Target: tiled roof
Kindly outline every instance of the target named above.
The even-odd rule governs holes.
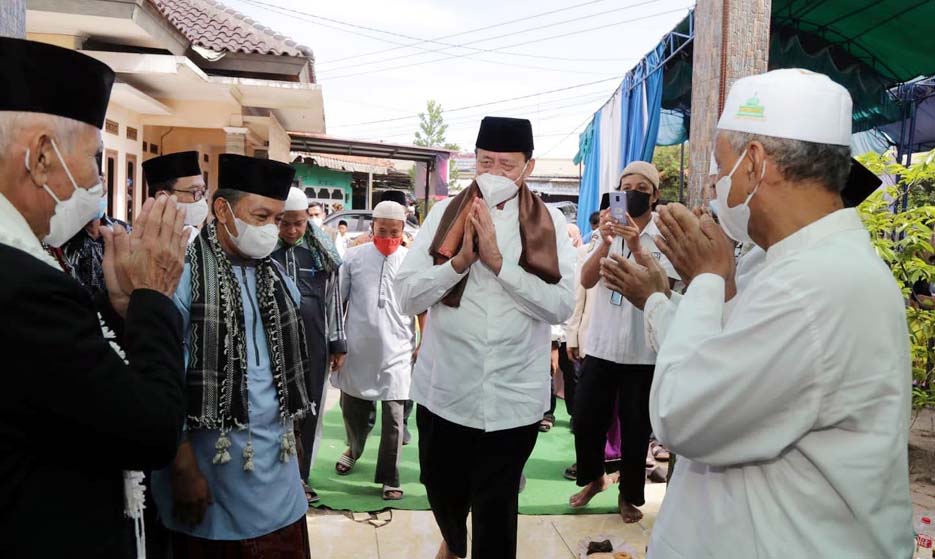
[[[299,44],[285,36],[259,23],[247,16],[214,0],[149,0],[193,45],[216,51],[281,55],[313,59],[313,54],[310,48]]]

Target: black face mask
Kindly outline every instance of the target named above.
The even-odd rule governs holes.
[[[644,192],[633,190],[626,191],[627,201],[627,211],[633,218],[640,217],[647,213],[650,209],[650,205],[651,195]]]

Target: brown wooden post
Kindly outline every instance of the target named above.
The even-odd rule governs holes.
[[[767,71],[771,0],[698,0],[696,5],[694,31],[690,141],[689,206],[705,204],[702,189],[707,178],[716,127],[726,95],[732,83],[742,77]]]

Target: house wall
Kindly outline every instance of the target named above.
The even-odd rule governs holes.
[[[73,50],[78,50],[83,42],[83,38],[73,35],[38,33],[26,33],[27,40],[41,42]]]
[[[300,163],[292,164],[296,169],[296,177],[311,199],[320,199],[324,202],[330,203],[339,202],[343,203],[345,209],[357,209],[352,207],[352,173],[333,170],[322,167]],[[323,187],[333,189],[338,188],[342,190],[344,195],[344,201],[322,199],[317,194]],[[308,189],[314,188],[314,193]]]
[[[108,132],[106,124],[102,136],[106,155],[110,151],[116,152],[116,163],[111,204],[108,211],[109,215],[125,221],[139,212],[142,199],[141,176],[143,129],[140,115],[115,103],[110,103],[105,119],[117,123],[117,134]],[[134,167],[134,180],[132,185],[128,185],[127,155],[135,156],[136,160]],[[128,126],[136,130],[136,140],[128,139]],[[105,158],[104,162],[105,172],[107,167]],[[110,183],[105,177],[105,185]],[[128,203],[132,203],[133,207],[129,208]]]
[[[226,126],[240,126],[242,121],[241,112],[241,106],[233,100],[221,99],[214,101],[188,100],[173,99],[156,96],[157,100],[171,110],[172,114],[168,115],[147,115],[145,121],[146,125],[220,129]]]
[[[268,140],[269,146],[268,151],[270,159],[282,162],[289,163],[291,160],[290,156],[291,140],[289,136],[275,117],[269,117]]]

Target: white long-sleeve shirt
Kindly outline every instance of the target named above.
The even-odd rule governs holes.
[[[406,257],[407,249],[401,246],[387,258],[371,243],[367,243],[347,250],[340,272],[340,282],[343,298],[347,305],[345,324],[347,339],[347,355],[345,364],[340,371],[331,375],[333,385],[352,397],[371,401],[409,400],[413,348],[415,343],[415,319],[401,312],[392,287],[396,273]]]
[[[439,302],[465,275],[455,272],[450,262],[435,266],[429,251],[440,220],[450,200],[437,203],[428,216],[396,277],[395,289],[402,312],[413,315],[429,310],[427,325],[418,359],[413,372],[411,398],[442,418],[466,427],[495,431],[530,425],[539,421],[547,409],[550,392],[550,325],[564,322],[572,314],[575,253],[567,235],[564,216],[558,211],[549,209],[555,228],[561,281],[550,284],[521,268],[518,263],[522,249],[519,228],[518,202],[515,198],[505,203],[503,210],[490,209],[503,262],[499,277],[479,261],[472,265],[459,308],[451,308]]]
[[[613,292],[605,286],[602,278],[593,288],[594,307],[586,336],[585,355],[619,364],[636,365],[653,365],[656,361],[656,351],[646,339],[644,325],[644,313],[624,298],[619,306],[611,302]],[[640,247],[655,258],[671,279],[678,280],[678,275],[668,260],[656,247],[655,240],[660,232],[654,221],[650,220],[640,233]],[[622,256],[633,262],[636,258],[625,245]],[[599,252],[592,252],[589,258],[599,258]]]
[[[650,399],[650,413],[655,435],[681,458],[651,536],[649,559],[715,558],[734,559],[785,557],[883,559],[910,557],[913,545],[907,459],[907,443],[911,390],[910,348],[902,296],[888,269],[878,258],[855,210],[840,210],[804,228],[768,249],[766,264],[737,296],[738,302],[725,322],[724,279],[709,273],[696,277],[682,299],[660,349]]]
[[[644,306],[644,334],[645,338],[654,351],[658,352],[674,316],[682,295],[673,291],[669,298],[659,291],[648,298]],[[766,252],[754,244],[749,250],[744,252],[738,260],[735,275],[735,286],[738,294],[743,291],[752,280],[766,264]],[[739,297],[735,295],[724,307],[724,320],[726,320]]]
[[[587,260],[592,251],[596,249],[601,241],[593,239],[577,249],[577,255],[575,285],[575,307],[571,318],[566,322],[565,332],[568,348],[578,348],[582,359],[586,354],[585,350],[587,334],[595,301],[594,294],[596,286],[586,290],[580,283],[580,278],[583,265]]]

